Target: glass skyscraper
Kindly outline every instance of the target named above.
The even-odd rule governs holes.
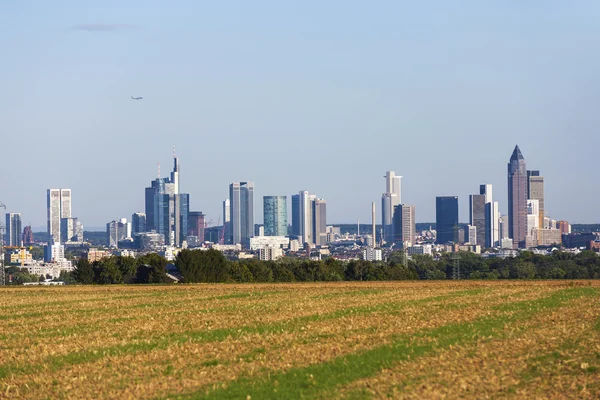
[[[458,215],[458,196],[438,196],[436,199],[436,243],[441,244],[445,244],[449,242],[458,242],[458,237],[459,220]]]
[[[286,196],[264,196],[263,199],[264,223],[264,236],[288,236],[287,204],[287,200]]]
[[[254,236],[253,192],[254,186],[254,182],[234,182],[230,184],[230,213],[231,235],[231,239],[230,243],[235,244],[240,244],[248,249],[250,243],[250,238]]]

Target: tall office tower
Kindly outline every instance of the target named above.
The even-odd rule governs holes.
[[[187,236],[187,230],[189,207],[189,194],[180,193],[179,172],[179,163],[177,158],[174,153],[174,167],[170,178],[162,178],[159,176],[151,182],[151,186],[145,189],[145,199],[146,231],[154,231],[163,235],[165,239],[165,245],[180,247]]]
[[[324,199],[316,198],[312,201],[312,215],[313,219],[312,224],[313,233],[312,231],[313,243],[317,246],[322,246],[326,245],[327,241],[326,212],[326,202]]]
[[[501,215],[499,219],[499,240],[510,238],[509,226],[508,221],[508,215]]]
[[[457,242],[458,231],[459,227],[458,198],[457,196],[438,196],[436,199],[436,243],[441,244],[445,244],[449,242]]]
[[[22,239],[24,245],[31,245],[35,243],[34,238],[33,232],[31,226],[25,226],[24,230],[23,231],[23,235]]]
[[[5,217],[6,219],[5,230],[5,241],[4,245],[9,246],[22,246],[22,238],[21,234],[22,230],[21,213],[7,213]]]
[[[302,244],[307,244],[311,245],[315,243],[313,235],[313,211],[312,202],[316,199],[315,195],[311,194],[307,191],[301,191],[299,194],[300,205],[299,210],[300,223],[299,226],[299,235]]]
[[[473,225],[467,225],[466,229],[465,230],[465,241],[470,244],[473,245],[477,245],[476,240],[477,242],[477,236],[478,232],[477,231],[477,227]]]
[[[60,227],[61,221],[60,223],[61,218],[71,218],[71,189],[47,189],[47,230],[53,241],[58,243],[61,239]]]
[[[132,235],[134,236],[140,233],[146,232],[146,214],[144,213],[138,212],[132,214]]]
[[[83,228],[81,224],[77,218],[61,218],[61,242],[83,243]]]
[[[401,246],[403,249],[411,246],[415,243],[416,229],[415,206],[411,205],[400,204],[400,205],[395,206],[393,219],[394,231],[394,243]]]
[[[296,194],[291,196],[292,208],[291,234],[292,236],[300,237],[301,228],[300,227],[301,223],[300,212],[300,194]]]
[[[544,180],[543,176],[540,176],[540,172],[537,170],[527,170],[527,199],[538,200],[539,202],[539,225],[542,229],[545,214],[544,201]]]
[[[204,237],[205,217],[203,213],[199,211],[190,211],[188,215],[188,236],[193,236],[197,237],[200,242],[204,242]]]
[[[230,200],[226,198],[223,202],[223,238],[224,244],[231,244],[231,224],[230,219],[231,215],[230,210]]]
[[[126,217],[119,220],[115,220],[110,222],[106,224],[107,234],[107,242],[109,247],[118,248],[118,242],[127,239],[131,239],[131,223],[127,221]]]
[[[288,236],[287,228],[288,230],[287,213],[287,200],[286,196],[264,196],[263,199],[264,223],[264,236]]]
[[[485,196],[485,241],[482,245],[482,247],[491,248],[499,245],[499,217],[498,202],[493,202],[492,189],[492,184],[482,184],[480,187],[480,194]]]
[[[539,200],[535,199],[527,200],[527,227],[526,236],[534,236],[534,230],[540,229],[539,221],[540,223],[539,214],[540,211],[539,206]]]
[[[179,179],[179,163],[175,153],[175,148],[173,148],[173,157],[174,165],[173,170],[171,173],[171,179],[170,181],[173,185],[174,194],[179,194],[180,192]]]
[[[382,194],[382,223],[384,236],[384,240],[391,243],[394,239],[393,226],[393,219],[394,207],[401,204],[401,176],[396,176],[394,171],[387,171],[385,176],[386,182],[386,192]]]
[[[517,144],[508,163],[508,207],[509,231],[513,241],[513,248],[524,247],[527,228],[527,172],[525,160]]]
[[[470,244],[484,246],[486,241],[485,239],[486,235],[486,217],[485,208],[486,201],[485,194],[478,195],[470,195],[469,198],[470,225],[477,227],[477,234],[476,238],[469,237]]]
[[[232,244],[240,244],[248,249],[250,242],[250,238],[254,236],[254,225],[253,202],[254,182],[234,182],[230,184],[230,215]]]

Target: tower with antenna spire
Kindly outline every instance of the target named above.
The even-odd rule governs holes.
[[[173,151],[174,166],[169,178],[161,178],[160,173],[160,163],[158,163],[158,175],[156,179],[152,181],[150,187],[145,188],[145,203],[146,225],[147,231],[154,231],[164,235],[165,239],[165,244],[180,247],[188,234],[189,195],[180,193],[179,184],[179,163],[175,153],[175,147]]]

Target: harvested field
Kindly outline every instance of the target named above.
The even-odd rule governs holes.
[[[0,398],[187,398],[192,399],[341,398],[600,398],[600,281],[552,281],[466,282],[386,282],[236,285],[93,286],[1,288],[0,295]]]

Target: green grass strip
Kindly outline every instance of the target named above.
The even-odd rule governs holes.
[[[208,391],[211,388],[203,388],[196,392],[185,395],[174,395],[167,398],[204,399],[237,399],[250,397],[254,399],[309,398],[335,398],[335,392],[340,386],[375,375],[383,369],[390,368],[397,362],[426,355],[438,349],[442,349],[456,344],[475,341],[480,338],[493,337],[499,335],[506,324],[526,319],[541,311],[558,307],[573,299],[588,295],[599,295],[595,288],[578,288],[561,290],[541,299],[506,304],[498,308],[500,315],[495,317],[485,317],[469,322],[451,324],[416,334],[398,336],[391,344],[360,352],[350,354],[322,363],[280,372],[270,372],[268,377],[242,377],[230,383],[224,388]]]

